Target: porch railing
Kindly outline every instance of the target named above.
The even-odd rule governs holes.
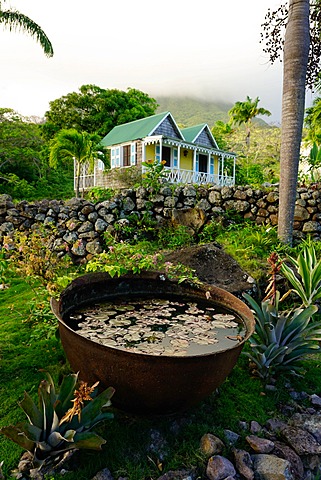
[[[165,171],[167,174],[167,178],[170,183],[202,184],[213,184],[221,186],[232,186],[235,182],[233,177],[231,176],[222,175],[205,173],[206,172],[192,172],[194,171],[166,167]],[[96,179],[96,174],[90,174],[84,170],[80,176],[79,183],[79,187],[80,191],[89,189],[95,186],[103,186],[97,184]],[[74,180],[74,188],[76,189],[77,178],[75,175]],[[143,171],[144,174],[144,168]]]
[[[165,168],[165,172],[167,173],[167,178],[170,183],[183,183],[204,184],[208,184],[210,183],[221,186],[229,186],[234,185],[234,179],[232,176],[228,176],[216,174],[211,174],[203,172],[195,172],[187,170],[178,169],[172,168]]]

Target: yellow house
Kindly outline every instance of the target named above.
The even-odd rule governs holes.
[[[183,129],[179,128],[170,112],[165,112],[115,127],[102,139],[101,144],[110,150],[110,156],[111,170],[122,167],[136,166],[144,173],[143,161],[164,161],[168,179],[172,183],[182,183],[228,185],[235,185],[235,161],[236,155],[219,149],[215,140],[207,124],[203,124]],[[98,162],[92,175],[86,175],[88,181],[83,177],[82,181],[84,189],[93,186],[106,186],[103,173],[104,166],[102,162]],[[226,173],[226,159],[231,159],[233,166],[229,174]]]

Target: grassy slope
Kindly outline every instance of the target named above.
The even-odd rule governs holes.
[[[9,289],[0,292],[0,315],[1,319],[0,330],[0,376],[1,380],[0,387],[0,426],[8,425],[25,419],[24,414],[17,404],[23,397],[24,390],[35,394],[39,383],[43,376],[39,369],[47,369],[54,374],[60,369],[64,356],[59,341],[53,338],[49,340],[45,339],[31,339],[32,332],[30,323],[26,322],[30,313],[28,302],[35,294],[26,283],[20,279],[13,278]],[[14,467],[21,453],[21,449],[4,437],[0,435],[0,461],[4,459],[4,471]]]

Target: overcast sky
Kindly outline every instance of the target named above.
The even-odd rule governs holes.
[[[22,114],[42,116],[49,107],[49,102],[78,89],[83,84],[94,84],[102,88],[116,88],[125,90],[129,87],[140,89],[152,96],[173,94],[188,95],[232,102],[245,100],[247,95],[253,98],[260,97],[260,105],[273,113],[269,121],[280,122],[282,83],[282,64],[270,66],[259,42],[261,27],[267,9],[279,5],[279,0],[201,0],[190,2],[183,0],[164,0],[157,2],[146,0],[90,0],[58,0],[51,2],[40,0],[7,0],[3,7],[13,7],[31,18],[41,26],[51,40],[55,52],[53,58],[47,59],[36,41],[25,34],[0,29],[0,59],[1,63],[0,86],[1,107],[10,107]]]

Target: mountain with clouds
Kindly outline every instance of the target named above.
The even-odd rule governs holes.
[[[157,112],[158,113],[169,111],[173,116],[179,127],[188,127],[204,123],[207,123],[210,128],[214,127],[215,122],[219,120],[225,122],[229,121],[228,111],[232,108],[233,104],[228,102],[207,100],[190,97],[172,96],[154,96],[154,97],[159,105]],[[268,126],[264,119],[254,119],[255,123],[261,126]]]
[[[165,96],[158,96],[154,97],[159,105],[157,113],[168,111],[169,110],[180,127],[188,127],[203,123],[207,123],[211,129],[218,119],[219,120],[226,122],[228,121],[228,111],[233,105],[232,103],[228,103],[203,100],[191,97]]]

